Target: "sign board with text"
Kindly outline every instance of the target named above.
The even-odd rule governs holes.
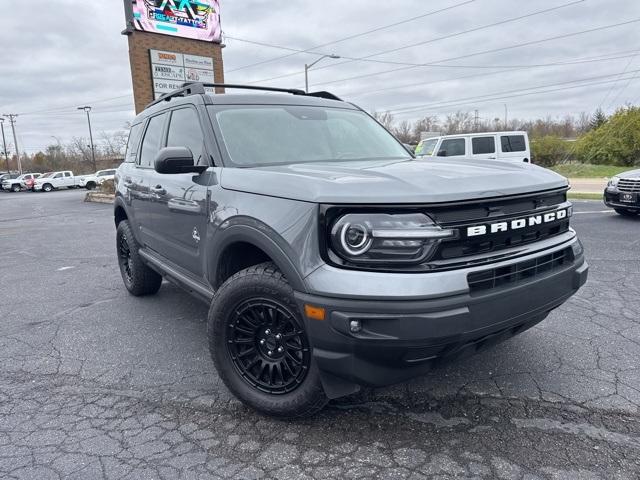
[[[174,52],[154,50],[150,50],[151,72],[153,83],[153,90],[155,99],[174,90],[181,88],[183,83],[188,82],[214,83],[214,62],[212,58],[178,53]],[[214,88],[205,88],[210,93],[214,93]]]
[[[128,23],[136,30],[173,36],[195,40],[219,43],[221,39],[221,34],[219,0],[124,0]]]

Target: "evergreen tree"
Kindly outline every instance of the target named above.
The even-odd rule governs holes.
[[[589,123],[590,129],[594,130],[600,127],[606,123],[607,122],[607,118],[601,108],[598,108],[591,119]]]

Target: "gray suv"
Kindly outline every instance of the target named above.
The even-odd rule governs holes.
[[[383,386],[422,374],[444,360],[472,353],[527,330],[572,296],[586,282],[588,269],[580,242],[569,225],[573,207],[567,200],[567,180],[550,171],[529,164],[444,159],[417,161],[393,136],[363,110],[326,92],[307,94],[301,91],[209,84],[189,84],[149,105],[133,122],[125,160],[116,173],[115,223],[117,227],[117,252],[124,285],[135,296],[156,294],[164,277],[209,304],[208,337],[211,355],[222,380],[241,401],[260,411],[282,418],[315,414],[330,399],[354,393],[362,386]],[[204,87],[269,91],[207,96]]]

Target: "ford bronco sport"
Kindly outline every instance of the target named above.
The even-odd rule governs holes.
[[[572,296],[586,282],[588,269],[581,244],[569,225],[573,207],[567,200],[567,179],[531,164],[465,160],[416,161],[403,145],[363,110],[326,92],[308,94],[295,90],[192,83],[153,102],[133,121],[125,160],[116,173],[115,219],[119,265],[127,291],[136,296],[155,294],[165,277],[209,304],[208,337],[211,355],[222,380],[241,401],[272,416],[293,417],[314,414],[330,399],[356,392],[362,386],[383,386],[419,375],[443,360],[472,353],[527,330]],[[247,94],[206,95],[204,87],[254,89]]]

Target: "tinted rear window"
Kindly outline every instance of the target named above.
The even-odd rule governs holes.
[[[472,138],[472,146],[473,154],[491,154],[495,153],[495,140],[493,136],[489,137],[480,137]]]
[[[525,139],[523,135],[510,135],[508,136],[501,136],[501,140],[502,152],[522,152],[526,151],[526,144]]]

